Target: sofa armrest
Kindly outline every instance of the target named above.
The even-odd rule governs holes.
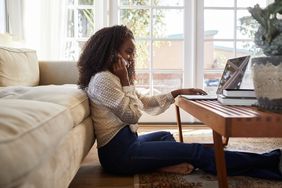
[[[40,78],[39,85],[43,85],[54,84],[58,85],[63,84],[77,84],[79,76],[79,74],[76,62],[72,61],[39,61]]]

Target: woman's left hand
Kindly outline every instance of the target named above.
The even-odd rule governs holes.
[[[196,88],[189,88],[185,89],[180,89],[172,91],[171,94],[172,94],[174,98],[178,96],[179,95],[207,95],[207,94],[204,90]]]

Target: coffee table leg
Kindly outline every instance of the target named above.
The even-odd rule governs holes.
[[[183,138],[182,127],[180,115],[180,111],[178,106],[174,106],[176,107],[176,111],[177,123],[179,132],[179,136],[180,142],[183,142]]]
[[[228,188],[227,178],[226,165],[224,156],[223,143],[222,136],[216,132],[214,130],[213,132],[213,136],[214,144],[215,154],[216,164],[217,172],[218,182],[219,188]]]

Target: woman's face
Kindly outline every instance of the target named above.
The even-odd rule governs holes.
[[[135,55],[136,51],[135,46],[135,41],[132,39],[129,38],[124,41],[124,42],[121,46],[119,50],[119,53],[129,64],[134,63]]]

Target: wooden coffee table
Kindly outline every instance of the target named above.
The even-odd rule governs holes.
[[[217,170],[218,183],[220,188],[228,188],[226,167],[224,155],[224,144],[227,144],[229,137],[282,137],[282,114],[275,113],[271,112],[264,112],[259,110],[255,107],[237,106],[228,106],[222,105],[216,100],[189,100],[181,96],[177,97],[175,102],[176,108],[177,122],[179,130],[180,139],[183,143],[182,127],[181,122],[180,112],[179,107],[201,121],[206,125],[212,129],[213,135],[213,143],[215,151],[216,166]]]

